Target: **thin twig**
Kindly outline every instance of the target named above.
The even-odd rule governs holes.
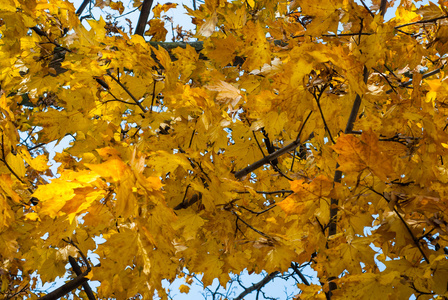
[[[350,33],[332,34],[323,34],[319,36],[326,37],[349,37],[363,35],[370,36],[368,35],[372,35],[375,33],[370,33],[365,32],[361,33]],[[290,37],[293,38],[305,37],[305,34],[300,34],[302,35],[296,35]]]
[[[311,115],[313,111],[310,111],[310,112],[305,119],[302,125],[296,138],[296,142],[300,142],[300,137],[305,125],[306,125],[307,122]],[[313,136],[313,132],[310,136],[310,139],[312,134]]]
[[[311,111],[303,123],[296,138],[296,140],[284,147],[270,154],[256,162],[241,170],[235,173],[235,178],[240,179],[248,174],[273,160],[282,155],[293,150],[298,147],[301,143],[300,141],[300,137],[301,133],[309,118],[312,113],[312,111]]]
[[[240,300],[244,299],[244,297],[256,290],[258,291],[262,288],[269,282],[279,274],[281,273],[277,271],[276,271],[269,274],[260,281],[257,283],[248,288],[242,287],[246,289],[237,297],[233,299],[236,300]]]
[[[130,105],[137,105],[136,103],[132,103],[122,100],[118,99],[114,99],[112,100],[107,100],[102,102],[100,102],[104,104],[110,102],[119,102]]]
[[[108,73],[107,73],[119,86],[125,90],[125,91],[139,107],[145,114],[147,111],[141,104],[127,88],[116,78],[111,74],[109,70],[108,69]]]
[[[15,293],[11,295],[6,298],[5,299],[7,300],[15,298],[16,296],[23,292],[27,289],[28,289],[29,285],[30,284],[26,284],[25,286],[20,289],[20,290]]]
[[[71,245],[77,249],[80,255],[87,267],[88,272],[89,271],[91,270],[91,266],[89,261],[88,260],[86,256],[80,248],[75,244],[71,238],[67,238],[69,239],[61,239],[65,242]]]
[[[276,191],[254,191],[258,194],[263,194],[267,195],[276,194],[283,194],[287,193],[291,194],[294,192],[291,190],[278,190]],[[236,191],[236,193],[241,194],[250,193],[249,191]]]
[[[310,286],[310,284],[306,278],[301,272],[297,266],[297,264],[293,262],[291,263],[291,267],[294,271],[300,278],[305,285]]]
[[[292,157],[291,167],[290,168],[290,172],[294,171],[293,170],[294,165],[295,161],[296,155],[297,150],[295,149],[294,149]]]
[[[398,93],[393,86],[389,80],[386,75],[374,68],[371,68],[376,72],[380,75],[380,76],[384,78],[395,93],[398,94]]]
[[[150,113],[152,113],[153,109],[153,106],[155,98],[156,82],[156,80],[154,80],[153,88],[152,97],[150,109]]]
[[[253,214],[257,215],[257,216],[266,212],[267,212],[276,207],[276,204],[275,203],[273,204],[267,208],[261,211],[257,212],[247,208],[243,206],[237,206],[239,207],[247,211],[248,211]]]
[[[300,145],[300,141],[293,141],[293,142],[282,148],[252,164],[245,168],[235,173],[235,178],[240,179],[250,173],[264,165],[270,163],[270,161],[296,148]]]
[[[238,221],[240,221],[255,232],[269,239],[271,239],[271,237],[270,236],[255,228],[242,219],[236,212],[232,211],[232,215],[233,213],[236,217]]]
[[[314,98],[316,101],[320,114],[324,124],[324,126],[329,136],[329,137],[333,144],[335,144],[335,142],[332,136],[329,128],[325,119],[320,103],[321,95],[322,97],[323,93],[327,87],[329,85],[325,84],[323,88],[319,90],[319,94],[317,97],[315,93],[313,94]]]
[[[399,80],[398,76],[396,75],[395,74],[386,64],[384,64],[385,68],[397,79]]]
[[[259,149],[260,149],[261,152],[263,157],[267,156],[265,155],[263,150],[256,136],[255,131],[252,131],[254,138],[257,144]]]
[[[44,143],[40,143],[32,147],[26,149],[28,149],[28,151],[34,150],[34,149],[47,145]]]
[[[363,0],[361,0],[361,2],[362,4],[372,17],[373,19],[375,16],[373,13],[368,7]]]
[[[445,62],[442,66],[432,71],[426,73],[422,75],[422,79],[424,79],[431,76],[438,74],[446,65],[446,63]],[[411,79],[403,83],[399,84],[399,87],[406,87],[412,84],[413,83],[413,79]],[[386,94],[388,94],[392,92],[393,91],[392,89],[387,91],[386,90]]]
[[[421,247],[419,241],[420,240],[416,238],[409,227],[409,226],[395,207],[393,209],[396,214],[400,219],[404,225],[411,237],[413,241],[416,246],[426,262],[426,263],[430,264],[429,260]]]
[[[289,177],[281,171],[277,165],[273,164],[273,163],[271,160],[270,162],[274,170],[280,175],[290,181],[293,181],[293,179]]]
[[[29,28],[34,31],[34,32],[40,36],[46,37],[49,42],[50,43],[57,47],[61,48],[61,49],[66,51],[68,52],[72,52],[71,50],[67,48],[62,46],[54,40],[51,40],[47,33],[43,31],[39,28],[36,26],[31,27]]]
[[[441,19],[445,19],[448,18],[448,16],[443,16],[434,18],[431,19],[418,21],[409,23],[396,26],[393,28],[398,29],[404,27],[418,24],[429,23],[434,22]]]
[[[193,131],[190,139],[188,148],[191,148],[192,143],[194,136],[196,132],[195,129]]]

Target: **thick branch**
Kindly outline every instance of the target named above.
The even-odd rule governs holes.
[[[357,117],[361,103],[361,95],[357,94],[353,105],[352,110],[346,125],[345,134],[350,134],[353,130],[354,123]],[[338,210],[338,199],[331,199],[330,218],[329,231],[328,236],[336,235],[336,220],[335,220]],[[342,176],[342,172],[336,169],[334,177],[334,182],[341,182]],[[368,72],[366,67],[364,67],[364,83],[367,83],[368,77]],[[338,168],[338,165],[335,167]]]
[[[191,46],[192,47],[198,52],[202,50],[203,48],[203,43],[202,41],[188,42],[159,42],[149,41],[151,42],[147,42],[152,46],[159,46],[165,49],[165,50],[170,51],[176,48],[183,48],[185,49],[187,45]]]
[[[89,270],[87,270],[73,279],[66,283],[62,286],[50,293],[38,299],[43,300],[55,300],[59,298],[64,296],[84,283],[88,281],[89,279],[85,277],[88,274]]]
[[[153,0],[144,0],[141,10],[137,25],[136,27],[135,34],[143,36],[145,31],[145,29],[150,12],[153,2]]]
[[[306,278],[301,272],[297,266],[297,264],[293,262],[291,263],[291,267],[294,271],[300,278],[305,285],[310,286],[310,284]]]
[[[386,12],[387,2],[387,0],[381,0],[380,8],[380,12],[381,16],[385,17],[384,16]]]
[[[73,270],[78,276],[82,274],[81,268],[80,268],[75,259],[71,256],[69,256],[69,262],[73,269]],[[89,285],[86,280],[86,282],[82,283],[82,285],[87,296],[89,300],[96,300],[96,299]]]
[[[78,16],[81,15],[85,8],[86,8],[87,4],[89,4],[91,0],[84,0],[76,12],[76,16],[77,14]]]
[[[334,198],[331,198],[330,215],[330,221],[328,225],[329,230],[328,233],[328,237],[335,235],[337,231],[337,221],[336,219],[339,208],[338,207],[338,199]],[[346,125],[345,134],[352,133],[353,129],[354,123],[358,115],[359,110],[361,103],[361,95],[357,94],[353,105],[352,110]],[[336,278],[332,277],[328,278],[329,286],[329,290],[326,294],[326,299],[330,300],[332,295],[332,291],[337,288],[336,284],[332,280]],[[337,170],[340,165],[336,164],[336,169],[334,177],[334,182],[341,182],[342,176],[342,172],[339,170]],[[364,83],[367,83],[368,77],[369,75],[366,67],[364,65],[363,74],[364,78],[363,79]]]

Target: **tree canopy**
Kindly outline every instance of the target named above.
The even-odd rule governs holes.
[[[70,292],[74,299],[151,298],[155,292],[166,297],[161,281],[184,277],[188,281],[180,290],[187,293],[192,274],[201,274],[205,286],[217,278],[224,286],[231,273],[267,271],[266,281],[292,267],[301,280],[298,284],[300,299],[405,299],[413,295],[419,299],[448,298],[448,101],[448,86],[445,68],[448,48],[448,3],[443,0],[416,8],[413,1],[401,0],[391,20],[383,17],[394,1],[373,0],[371,5],[355,0],[290,1],[254,0],[207,0],[196,9],[187,9],[197,30],[189,35],[178,26],[173,43],[167,43],[163,14],[176,4],[152,5],[152,1],[130,1],[142,11],[139,22],[124,29],[110,18],[79,18],[90,1],[84,1],[80,8],[65,0],[3,0],[0,9],[0,270],[1,294],[3,298],[56,299]],[[44,283],[68,273],[71,279],[58,291],[46,294],[36,290],[36,273]],[[54,157],[58,172],[51,172],[46,144],[69,139],[70,144]],[[125,9],[121,1],[96,0],[95,6],[122,14]],[[306,264],[316,271],[320,284],[309,284],[299,269]],[[100,281],[96,291],[89,291],[88,280]],[[92,264],[87,255],[97,255],[100,264]],[[73,293],[83,285],[83,293]],[[151,7],[154,16],[147,20]]]

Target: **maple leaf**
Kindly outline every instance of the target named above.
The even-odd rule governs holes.
[[[358,172],[367,169],[371,170],[378,177],[383,180],[386,180],[393,177],[393,168],[389,158],[385,152],[381,148],[378,142],[378,138],[371,129],[367,132],[363,132],[360,139],[357,138],[351,135],[342,135],[337,141],[336,145],[332,146],[333,151],[334,150],[339,154],[338,158],[338,162],[340,165],[339,169],[344,172]]]
[[[220,104],[227,104],[231,105],[232,108],[235,108],[242,97],[241,94],[240,90],[234,86],[226,82],[222,81],[221,81],[217,83],[216,84],[207,86],[208,89],[213,91],[217,91],[219,93],[216,97],[216,101]]]
[[[211,36],[214,31],[218,21],[218,18],[216,13],[213,13],[211,17],[205,22],[202,25],[198,33],[200,35],[207,38]]]
[[[109,3],[111,9],[116,10],[118,10],[120,14],[121,15],[124,11],[124,7],[122,2],[121,1],[115,2],[111,1],[110,5]]]

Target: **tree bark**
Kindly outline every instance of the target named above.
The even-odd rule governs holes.
[[[150,12],[152,6],[153,0],[144,0],[141,11],[138,21],[137,26],[135,32],[135,34],[143,36],[145,31],[145,29],[148,19]]]

